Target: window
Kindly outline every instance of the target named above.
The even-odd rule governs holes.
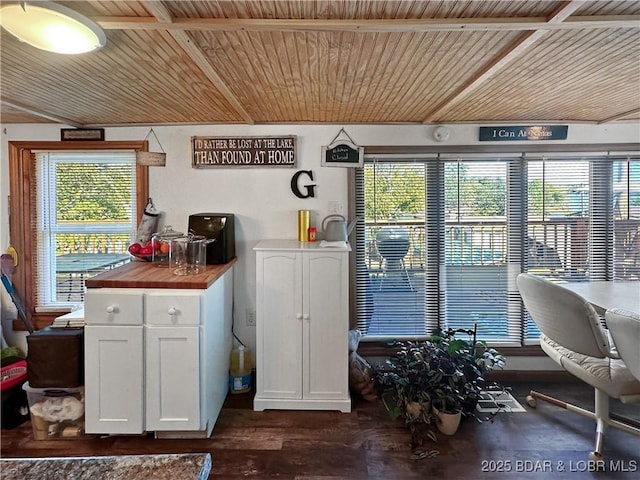
[[[640,156],[619,157],[596,155],[498,155],[494,154],[460,155],[443,153],[430,155],[365,155],[365,167],[355,171],[355,214],[364,218],[356,230],[355,295],[356,324],[370,338],[418,337],[427,335],[437,328],[478,328],[479,337],[497,345],[516,346],[536,343],[539,333],[524,311],[515,284],[517,274],[524,271],[540,274],[560,282],[598,280],[620,278],[633,281],[640,280],[640,181]]]
[[[122,152],[36,152],[36,185],[37,197],[36,220],[37,262],[36,289],[36,310],[82,302],[84,298],[84,280],[104,271],[129,261],[127,247],[134,237],[136,229],[136,184],[135,151]]]
[[[133,226],[138,223],[148,198],[148,167],[133,165],[134,151],[147,151],[146,142],[19,142],[11,141],[9,146],[10,202],[10,231],[11,245],[18,251],[19,261],[12,278],[14,289],[34,327],[41,328],[51,323],[54,318],[69,311],[74,303],[82,300],[84,278],[112,265],[105,256],[119,255],[125,259],[124,238],[130,238]],[[110,185],[111,197],[99,201],[86,187],[90,184],[97,192],[102,191],[97,184],[115,179],[116,183]],[[102,202],[104,208],[101,221],[96,222],[93,215],[80,215],[80,211],[90,211]],[[81,160],[74,154],[86,152],[94,157],[91,161]],[[21,321],[14,323],[14,329],[24,329]],[[92,262],[81,256],[86,253],[94,256]],[[129,160],[118,157],[125,153]],[[120,172],[112,177],[108,172]],[[80,255],[75,259],[65,255]]]

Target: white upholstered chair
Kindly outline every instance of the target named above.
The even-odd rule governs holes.
[[[632,374],[640,381],[640,314],[636,312],[631,312],[620,309],[607,310],[605,314],[606,323],[616,346],[618,353],[625,363]],[[640,285],[639,287],[638,295],[640,295]]]
[[[532,390],[527,400],[530,407],[535,407],[537,398],[579,414],[596,420],[596,436],[595,447],[588,457],[592,460],[602,459],[604,433],[607,426],[618,428],[640,437],[640,430],[636,422],[617,416],[615,420],[610,417],[609,404],[610,398],[618,399],[624,403],[640,402],[640,381],[632,372],[618,354],[600,317],[591,304],[582,297],[558,284],[532,274],[520,274],[517,278],[517,285],[526,309],[541,332],[540,344],[545,353],[567,371],[593,387],[595,391],[595,411],[593,412]],[[638,345],[638,337],[635,341],[636,350]]]

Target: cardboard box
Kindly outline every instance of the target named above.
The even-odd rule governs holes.
[[[84,387],[66,388],[32,388],[27,381],[23,387],[27,394],[34,437],[36,440],[67,439],[80,438],[84,436]]]

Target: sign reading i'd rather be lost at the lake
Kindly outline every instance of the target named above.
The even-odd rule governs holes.
[[[507,126],[485,127],[480,127],[479,141],[510,141],[567,140],[568,125],[557,125],[555,126]]]
[[[296,167],[296,136],[277,137],[273,136],[263,137],[192,137],[192,168],[228,167],[242,167],[246,166],[263,167]]]

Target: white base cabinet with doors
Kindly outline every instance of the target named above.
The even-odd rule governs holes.
[[[289,240],[266,240],[258,243],[255,248],[257,261],[256,334],[256,364],[257,388],[253,409],[259,411],[267,409],[328,410],[352,411],[348,383],[349,278],[348,269],[350,247],[338,248],[321,248],[318,242],[301,242]]]
[[[188,438],[209,437],[228,391],[229,358],[232,345],[231,316],[233,272],[231,268],[206,289],[125,288],[88,288],[85,299],[85,432],[92,434],[137,434],[154,431],[158,438]]]

